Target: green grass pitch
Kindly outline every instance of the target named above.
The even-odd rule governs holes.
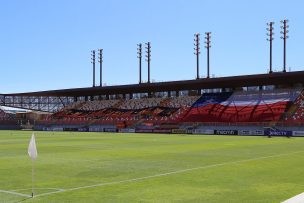
[[[38,157],[35,163],[35,189],[36,197],[30,199],[31,189],[31,173],[32,163],[27,154],[27,149],[32,131],[0,131],[0,202],[143,202],[268,202],[280,202],[298,194],[304,192],[304,138],[274,138],[243,136],[224,136],[141,134],[85,133],[69,132],[35,132],[38,152]]]

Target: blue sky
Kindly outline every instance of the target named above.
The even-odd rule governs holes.
[[[193,53],[193,34],[197,32],[203,33],[207,31],[212,31],[211,66],[211,74],[217,76],[223,76],[264,73],[268,70],[269,48],[266,39],[266,22],[275,21],[275,38],[273,42],[273,66],[277,71],[282,69],[283,42],[280,38],[280,19],[290,19],[290,37],[287,42],[287,66],[294,70],[303,70],[304,66],[303,48],[304,42],[304,11],[304,2],[300,0],[289,1],[235,0],[226,1],[212,0],[111,0],[106,1],[100,0],[12,0],[8,1],[0,0],[0,69],[1,73],[0,86],[0,93],[8,93],[79,87],[88,87],[92,85],[92,70],[90,60],[90,50],[104,48],[104,75],[103,80],[107,85],[128,84],[138,83],[138,65],[136,49],[137,43],[150,41],[152,46],[151,78],[157,81],[166,81],[188,79],[194,79],[196,75],[195,57]],[[202,78],[206,73],[206,50],[202,47],[200,59]],[[147,80],[147,66],[144,62],[143,79]]]

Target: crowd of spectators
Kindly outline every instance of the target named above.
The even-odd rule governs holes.
[[[191,107],[193,103],[194,103],[201,97],[199,96],[184,96],[180,97],[173,97],[165,100],[161,105],[165,107],[179,108],[184,107]]]
[[[122,109],[140,109],[154,107],[160,106],[160,103],[165,99],[163,98],[142,98],[140,99],[136,99],[124,100],[120,106],[117,108]]]
[[[48,120],[56,119],[69,120],[80,120],[89,119],[93,120],[114,121],[137,121],[142,119],[147,120],[163,121],[170,120],[175,120],[179,119],[189,110],[191,106],[200,96],[180,96],[182,97],[160,98],[143,98],[139,99],[117,100],[101,100],[81,102],[76,102],[64,108],[60,111],[52,115]]]
[[[97,111],[103,109],[116,107],[114,106],[121,100],[97,100],[95,101],[90,101],[84,102],[81,106],[77,108],[78,110],[89,111]]]
[[[139,99],[119,100],[105,100],[85,101],[87,102],[81,101],[75,102],[61,110],[71,110],[92,111],[98,111],[104,109],[112,108],[124,110],[138,110],[147,108],[158,107],[176,108],[187,107],[191,107],[191,105],[201,96],[180,96],[182,97],[160,98],[143,98]]]

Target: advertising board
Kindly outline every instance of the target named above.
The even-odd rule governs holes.
[[[215,134],[218,135],[238,135],[238,131],[236,130],[215,130]]]
[[[192,129],[192,134],[198,134],[213,135],[214,134],[214,130],[206,129],[208,130],[198,129],[194,129],[193,131]]]

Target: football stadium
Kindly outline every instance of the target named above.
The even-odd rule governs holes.
[[[195,67],[186,71],[195,72],[196,78],[190,79],[157,82],[151,79],[151,72],[154,68],[151,64],[151,42],[137,43],[136,83],[130,84],[107,85],[103,83],[105,68],[103,64],[105,50],[101,49],[91,50],[91,70],[92,85],[88,87],[64,88],[49,90],[14,92],[10,93],[0,88],[0,104],[0,202],[209,202],[280,202],[291,203],[304,202],[304,70],[288,70],[286,55],[286,46],[289,33],[289,21],[285,18],[281,22],[281,36],[283,44],[283,67],[278,70],[272,66],[274,22],[267,23],[269,65],[263,73],[233,75],[227,76],[213,76],[210,63],[211,39],[212,32],[194,33],[194,45]],[[206,65],[200,65],[200,53],[206,55]],[[206,49],[200,46],[204,40]],[[201,72],[206,72],[206,76],[201,76]],[[52,77],[50,72],[44,71]]]

